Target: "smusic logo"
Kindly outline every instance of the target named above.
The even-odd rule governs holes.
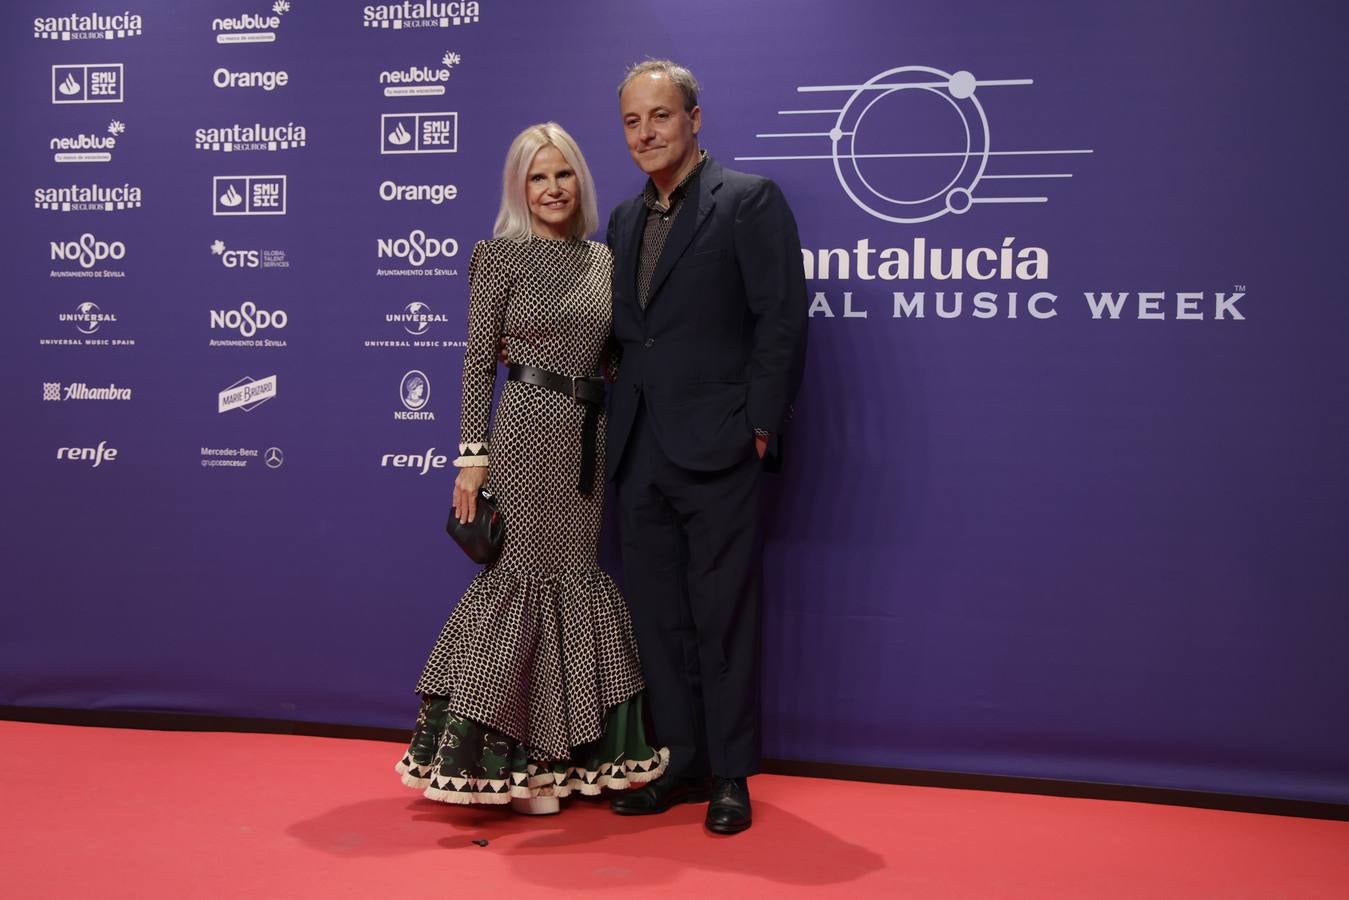
[[[284,125],[236,124],[213,128],[198,128],[194,134],[195,149],[220,152],[281,151],[305,147],[307,142],[307,132],[304,126],[290,122]]]
[[[59,104],[123,103],[124,98],[123,75],[123,63],[106,64],[82,64],[52,65],[51,70],[51,103]]]
[[[381,114],[381,154],[387,155],[402,154],[440,154],[457,152],[457,112],[431,112],[408,114]]]
[[[286,197],[287,175],[256,175],[252,176],[217,176],[213,178],[213,216],[286,215]]]

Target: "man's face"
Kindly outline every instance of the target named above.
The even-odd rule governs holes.
[[[695,161],[699,153],[696,137],[701,125],[701,110],[696,106],[690,113],[684,110],[683,93],[662,73],[651,73],[634,78],[624,89],[620,97],[620,108],[627,144],[633,159],[641,170],[658,181],[672,177]]]

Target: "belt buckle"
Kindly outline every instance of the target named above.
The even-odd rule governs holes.
[[[581,403],[582,401],[578,398],[577,391],[577,384],[581,379],[577,376],[570,376],[571,392],[571,397],[575,403]]]

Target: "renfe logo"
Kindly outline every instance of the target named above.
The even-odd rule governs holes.
[[[430,447],[425,453],[403,454],[384,454],[381,458],[381,467],[408,469],[420,469],[419,474],[424,475],[433,469],[444,469],[449,461],[448,455],[436,454],[434,447]]]
[[[72,64],[52,66],[51,103],[60,104],[123,103],[124,96],[122,63],[105,64]]]
[[[457,112],[431,112],[410,114],[381,114],[381,154],[421,154],[457,152]]]
[[[98,468],[105,461],[112,462],[117,459],[119,452],[117,448],[108,447],[106,441],[101,441],[96,448],[65,447],[58,448],[56,456],[57,460],[82,461],[92,462],[91,468]]]

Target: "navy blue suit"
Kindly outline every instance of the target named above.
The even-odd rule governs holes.
[[[636,630],[657,739],[671,748],[670,774],[742,777],[757,771],[759,754],[758,692],[760,595],[759,482],[762,466],[754,450],[755,428],[782,436],[803,368],[808,304],[796,223],[779,187],[767,179],[725,169],[709,158],[689,187],[655,269],[645,310],[637,300],[637,272],[647,210],[639,196],[620,204],[610,216],[607,237],[614,257],[613,334],[622,355],[608,418],[607,474],[616,480],[626,592]]]

